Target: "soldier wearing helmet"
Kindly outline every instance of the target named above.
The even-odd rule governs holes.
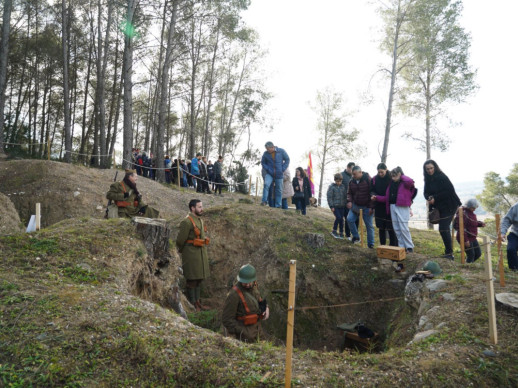
[[[245,342],[253,342],[258,341],[260,320],[266,320],[269,316],[269,309],[265,300],[262,299],[259,293],[256,280],[256,270],[252,265],[246,264],[240,268],[237,278],[237,283],[228,294],[223,308],[222,321],[226,334],[233,335],[238,339]]]

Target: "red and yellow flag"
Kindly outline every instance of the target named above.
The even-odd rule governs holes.
[[[311,191],[312,195],[314,195],[314,188],[313,173],[313,169],[312,162],[311,153],[309,153],[309,158],[307,172],[308,178],[310,183]]]

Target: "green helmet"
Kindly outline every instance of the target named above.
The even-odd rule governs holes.
[[[427,261],[424,266],[422,270],[429,271],[434,275],[438,275],[442,273],[442,271],[438,263],[434,261]]]
[[[250,264],[246,264],[241,267],[238,274],[237,279],[239,282],[244,283],[251,283],[255,281],[256,279],[256,272],[255,268],[251,265]]]

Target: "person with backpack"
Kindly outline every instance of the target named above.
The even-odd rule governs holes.
[[[260,324],[260,320],[267,320],[269,316],[269,308],[265,300],[261,298],[256,279],[256,270],[251,264],[246,264],[240,268],[237,278],[237,282],[229,292],[225,301],[222,314],[222,323],[224,327],[225,335],[232,335],[244,342],[255,342],[259,340]]]
[[[380,245],[386,245],[386,235],[389,234],[389,246],[398,246],[398,241],[392,223],[391,214],[387,212],[385,203],[381,202],[376,202],[374,210],[375,214],[375,224],[378,229]],[[391,177],[385,164],[386,163],[379,163],[377,167],[378,174],[372,178],[371,196],[384,195],[391,181]]]
[[[413,253],[414,246],[408,225],[411,212],[410,208],[412,204],[412,199],[415,195],[416,190],[414,180],[404,174],[402,169],[399,166],[390,171],[391,181],[386,190],[385,195],[373,195],[371,199],[377,202],[384,203],[386,207],[386,212],[392,216],[392,224],[398,240],[398,245],[406,249],[406,252]]]

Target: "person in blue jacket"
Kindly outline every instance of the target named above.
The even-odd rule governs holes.
[[[198,152],[191,162],[191,169],[192,179],[193,185],[197,192],[201,192],[201,187],[198,182],[196,178],[199,178],[200,176],[199,162],[201,159],[202,154]]]
[[[269,140],[265,145],[266,150],[263,155],[261,160],[261,164],[265,171],[262,201],[261,205],[264,206],[268,205],[268,196],[271,184],[274,183],[275,201],[275,208],[281,208],[283,185],[283,173],[289,166],[290,158],[284,149],[277,147]]]

